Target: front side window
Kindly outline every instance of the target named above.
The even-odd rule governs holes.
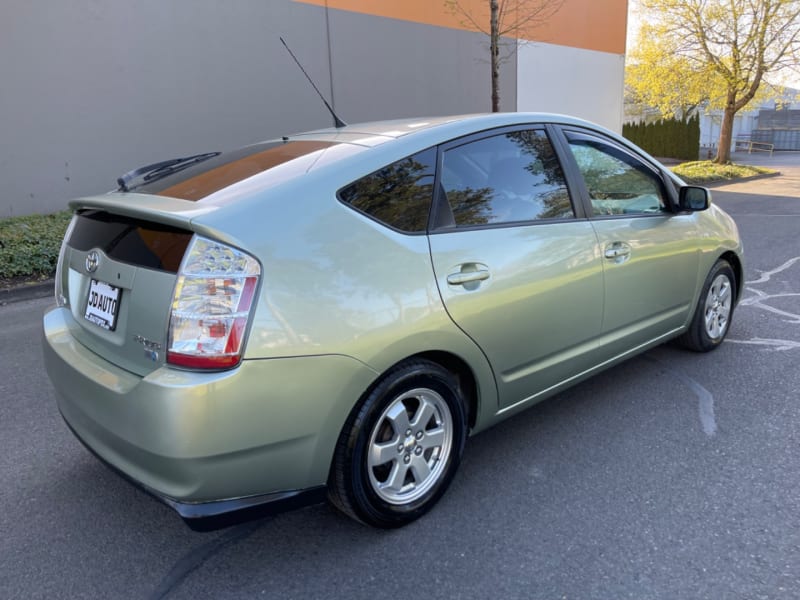
[[[365,213],[374,219],[403,232],[418,233],[426,231],[432,198],[435,172],[436,150],[431,148],[387,166],[347,186],[339,192],[339,198],[344,202]]]
[[[447,225],[461,227],[552,219],[574,218],[574,213],[561,167],[545,131],[527,130],[511,132],[482,139],[449,149],[444,153],[441,180],[442,188],[453,217]]]
[[[620,148],[597,138],[580,134],[568,133],[569,146],[584,180],[595,216],[601,216],[660,213],[666,211],[666,201],[663,185],[660,178],[646,165]]]

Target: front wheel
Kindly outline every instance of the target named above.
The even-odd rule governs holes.
[[[438,501],[454,476],[463,451],[467,430],[465,404],[456,379],[446,370],[437,364],[426,360],[414,360],[400,365],[387,373],[354,410],[340,434],[329,479],[329,496],[333,504],[347,515],[367,524],[385,528],[400,527],[422,516]]]
[[[736,294],[736,280],[733,270],[728,262],[721,259],[714,264],[704,284],[696,310],[688,330],[680,339],[681,343],[686,347],[696,352],[708,352],[721,344],[728,332],[733,312]]]

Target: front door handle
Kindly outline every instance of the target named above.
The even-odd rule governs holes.
[[[449,274],[446,279],[449,285],[463,285],[469,289],[473,289],[481,281],[488,280],[490,276],[490,272],[487,266],[477,263],[465,263],[460,266],[461,271]]]

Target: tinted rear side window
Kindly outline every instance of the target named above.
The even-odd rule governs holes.
[[[435,170],[436,152],[435,148],[431,148],[391,164],[349,185],[339,192],[340,200],[366,214],[374,219],[400,231],[411,233],[426,232],[433,193]]]
[[[80,214],[68,243],[72,248],[82,251],[87,251],[97,248],[102,250],[110,257],[121,262],[143,267],[176,273],[193,234],[187,231],[165,225],[114,215],[100,211],[90,211]]]
[[[556,219],[569,219],[575,216],[561,166],[545,132],[540,130],[523,130],[501,134],[467,143],[447,150],[444,154],[441,182],[453,218],[443,219],[443,225],[462,227]]]

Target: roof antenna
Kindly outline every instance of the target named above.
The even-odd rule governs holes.
[[[334,119],[335,127],[338,128],[345,127],[347,124],[339,118],[312,80],[281,36],[279,38],[281,42],[289,53],[308,80],[323,102],[326,107]]]

